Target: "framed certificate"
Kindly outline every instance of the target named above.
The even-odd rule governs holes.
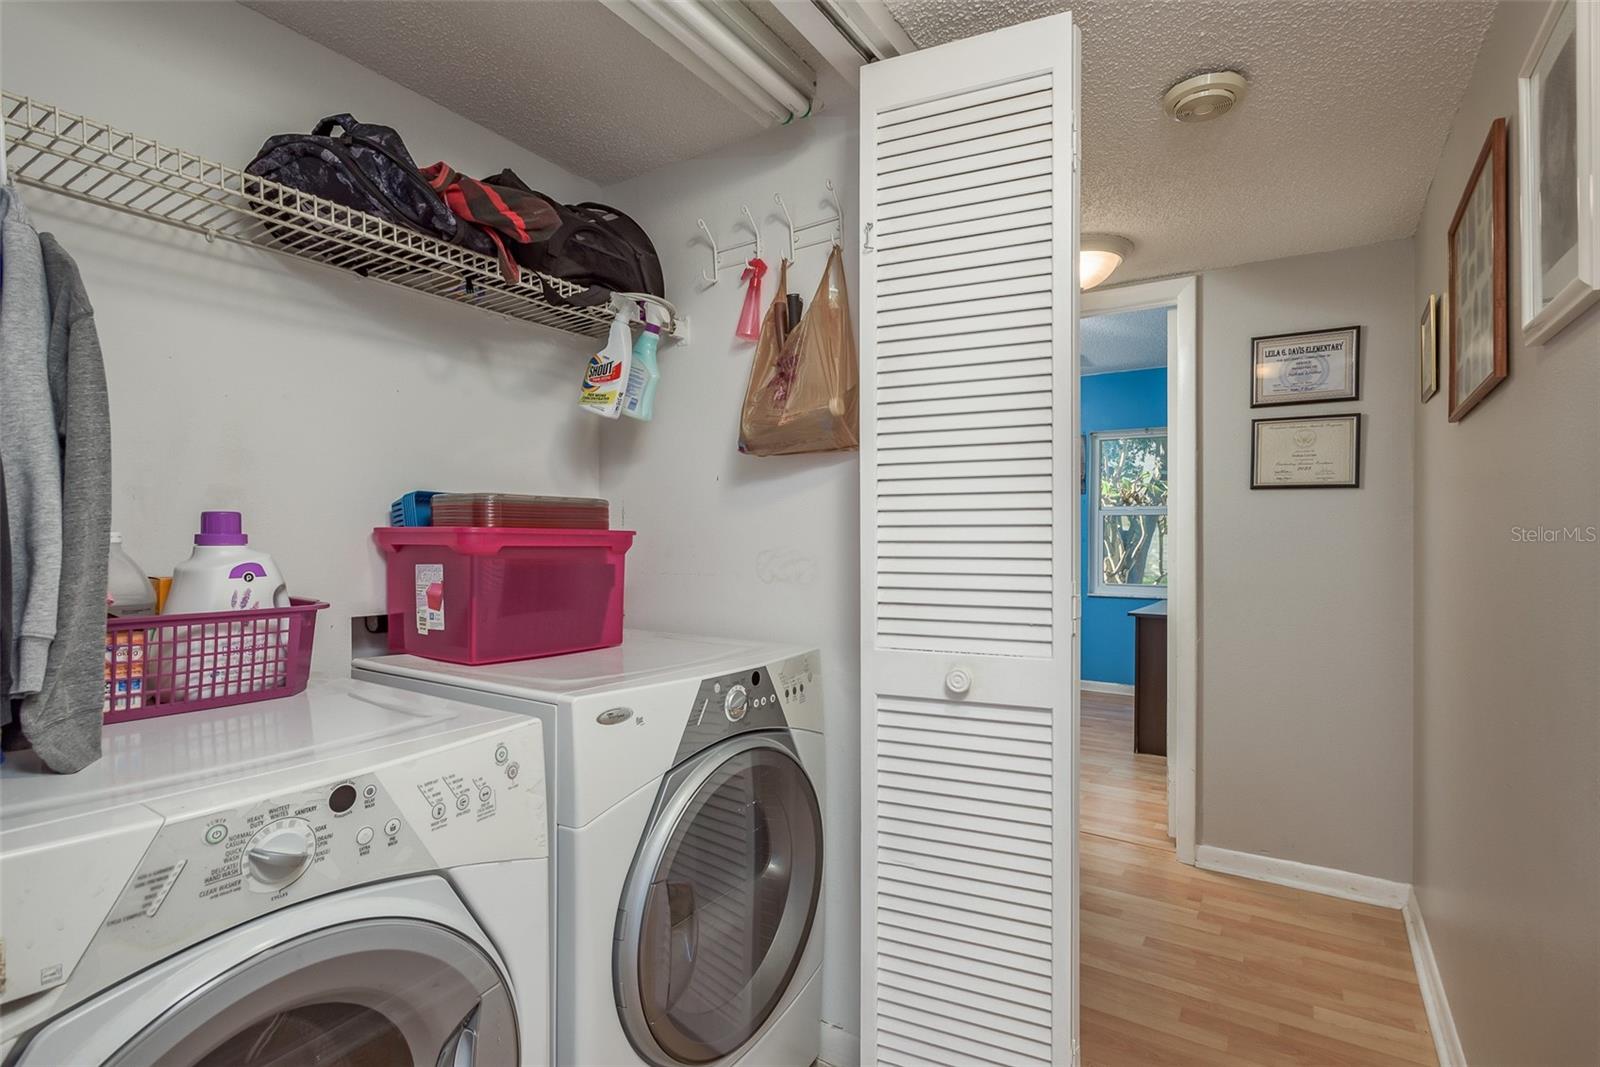
[[[1360,326],[1252,338],[1251,407],[1259,407],[1359,399],[1359,352]]]
[[[1594,196],[1600,165],[1600,7],[1584,0],[1568,0],[1551,6],[1520,72],[1518,117],[1520,229],[1520,307],[1525,343],[1540,344],[1554,336],[1587,307],[1600,299],[1600,208]]]
[[[1252,489],[1311,488],[1359,488],[1359,413],[1314,417],[1295,417],[1252,420]]]
[[[1508,136],[1505,118],[1496,118],[1491,126],[1448,232],[1448,327],[1449,334],[1448,421],[1459,422],[1509,375],[1508,308],[1509,263],[1506,193],[1508,185]]]
[[[1430,294],[1424,307],[1419,326],[1419,365],[1420,401],[1425,404],[1438,391],[1438,330],[1440,297],[1436,294]]]

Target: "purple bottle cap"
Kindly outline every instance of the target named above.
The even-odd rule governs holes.
[[[249,539],[242,531],[241,513],[234,511],[204,511],[201,516],[200,531],[194,536],[194,544],[204,546],[245,545]]]
[[[643,324],[644,331],[654,334],[660,334],[662,328],[657,324],[646,321]]]

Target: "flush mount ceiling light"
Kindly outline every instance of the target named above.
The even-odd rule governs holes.
[[[816,75],[805,62],[742,3],[716,3],[711,0],[604,0],[606,7],[726,97],[749,116],[764,125],[783,124],[810,116],[815,105]]]
[[[1106,234],[1084,234],[1080,240],[1079,265],[1080,289],[1086,291],[1094,288],[1106,281],[1132,251],[1134,246],[1130,240],[1121,236]]]
[[[1236,71],[1227,70],[1203,74],[1183,80],[1170,88],[1163,97],[1163,109],[1177,121],[1187,123],[1208,121],[1221,117],[1230,111],[1241,101],[1247,86],[1245,78]]]

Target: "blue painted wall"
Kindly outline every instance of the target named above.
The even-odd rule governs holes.
[[[1084,435],[1098,431],[1165,427],[1167,422],[1166,368],[1150,369],[1084,376],[1080,382],[1080,425]],[[1127,612],[1157,601],[1147,599],[1085,595],[1080,640],[1080,662],[1082,679],[1132,685],[1134,678],[1134,624]],[[1081,589],[1090,590],[1088,571],[1090,558],[1088,535],[1089,498],[1086,493],[1080,501],[1081,529]]]

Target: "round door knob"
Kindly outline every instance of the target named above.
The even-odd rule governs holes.
[[[970,690],[972,683],[972,676],[966,668],[957,667],[951,669],[947,674],[945,680],[945,687],[951,694],[959,696],[964,695]]]
[[[748,693],[745,686],[736,684],[731,687],[725,696],[725,715],[730,722],[739,722],[745,717],[748,707]]]
[[[252,880],[267,888],[278,888],[294,882],[309,867],[315,845],[315,834],[310,824],[305,819],[289,818],[269,823],[252,837],[245,851],[245,864]]]

